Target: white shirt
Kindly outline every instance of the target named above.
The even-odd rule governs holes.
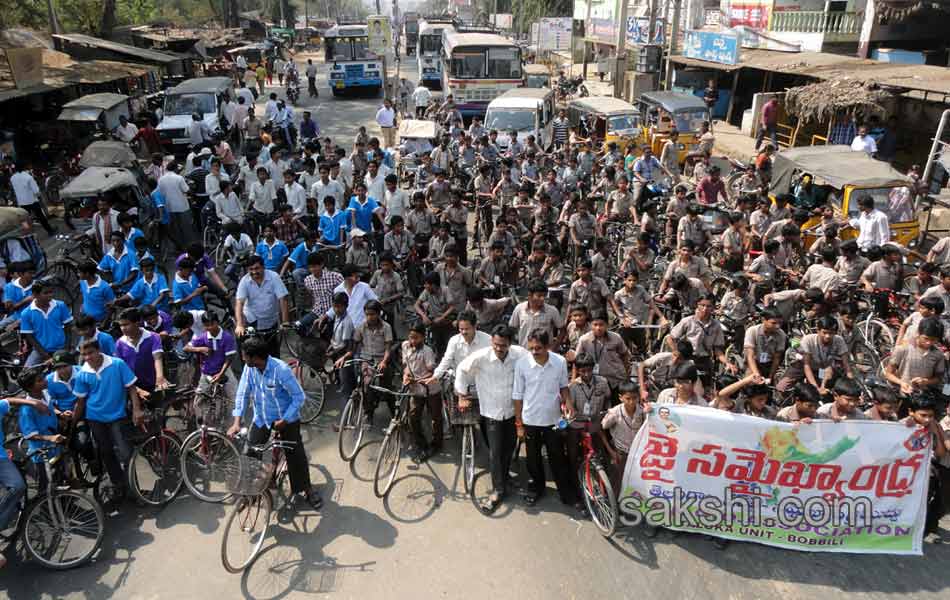
[[[465,358],[476,351],[485,348],[490,348],[491,344],[491,336],[483,331],[476,331],[473,339],[471,343],[466,342],[464,338],[460,333],[451,337],[447,345],[446,350],[439,364],[434,371],[434,376],[439,379],[448,372],[453,370],[459,366]]]
[[[497,420],[511,419],[514,415],[512,393],[516,363],[529,354],[523,347],[512,345],[505,360],[499,359],[491,347],[476,350],[463,360],[456,370],[455,391],[460,394],[468,394],[470,387],[474,384],[479,400],[480,415],[490,419]]]
[[[858,245],[862,250],[866,250],[873,246],[882,246],[890,240],[890,233],[888,217],[885,213],[877,209],[873,209],[870,213],[866,213],[862,210],[857,219],[851,219],[849,223],[860,231],[859,235],[856,241]]]
[[[235,115],[236,103],[229,99],[223,104],[222,109],[222,114],[228,122],[229,127],[233,127],[235,120]]]
[[[362,324],[365,319],[364,308],[365,304],[371,300],[377,300],[378,298],[369,285],[359,280],[353,288],[351,292],[347,292],[345,282],[340,284],[333,290],[333,294],[343,292],[348,294],[349,300],[347,311],[348,315],[352,321],[354,328]]]
[[[304,216],[307,212],[307,193],[304,187],[295,181],[290,184],[285,184],[284,189],[288,205],[292,208],[294,216]]]
[[[325,185],[320,179],[311,187],[311,197],[316,199],[319,214],[325,214],[325,207],[323,202],[326,197],[331,196],[336,200],[335,204],[338,209],[343,209],[342,203],[345,193],[343,185],[339,182],[330,179]]]
[[[412,94],[413,102],[415,107],[426,107],[431,99],[432,95],[431,91],[426,87],[421,85],[416,87]]]
[[[344,158],[339,161],[339,169],[340,167],[339,176],[341,182],[345,188],[349,188],[352,186],[353,170],[353,166],[352,161],[348,158]]]
[[[215,206],[215,212],[222,225],[234,222],[243,223],[243,210],[237,195],[232,191],[226,197],[223,193],[219,192],[212,196],[211,199]]]
[[[238,88],[237,92],[238,96],[243,97],[245,100],[244,106],[248,108],[254,106],[254,98],[253,93],[247,86],[242,88]]]
[[[407,193],[404,190],[397,188],[395,192],[390,192],[387,188],[384,195],[384,204],[386,208],[387,220],[394,216],[399,216],[404,217],[410,208],[410,201]]]
[[[125,126],[119,125],[116,129],[116,136],[122,141],[128,143],[138,134],[139,129],[135,125],[128,121]]]
[[[221,182],[224,180],[231,180],[225,171],[221,171],[217,174],[210,172],[205,179],[205,189],[206,193],[209,197],[217,193],[221,193]]]
[[[187,183],[183,177],[173,172],[169,172],[160,178],[156,187],[166,200],[166,206],[170,213],[178,213],[187,212],[190,208],[187,197],[189,189]]]
[[[543,366],[537,363],[530,353],[520,359],[515,366],[512,399],[523,401],[522,420],[525,425],[540,426],[554,426],[561,417],[561,401],[560,390],[568,387],[569,383],[565,358],[553,352],[548,352],[548,360]]]
[[[11,177],[10,182],[15,194],[18,206],[24,206],[31,205],[38,202],[38,195],[40,192],[38,185],[31,173],[24,171],[19,171]]]
[[[364,182],[367,188],[367,196],[377,200],[385,197],[386,188],[385,185],[385,177],[391,172],[389,168],[384,165],[380,165],[376,177],[374,178],[367,172],[364,178]]]
[[[852,151],[863,151],[870,155],[877,152],[877,148],[875,140],[869,135],[862,136],[858,135],[854,139],[851,144]]]
[[[249,66],[246,60],[243,56],[244,55],[238,55],[235,62],[237,67],[240,68],[245,69]]]
[[[264,120],[267,121],[272,119],[276,116],[278,111],[277,102],[274,100],[268,100],[265,104],[264,116]]]
[[[394,109],[383,106],[376,112],[376,120],[380,127],[387,128],[391,128],[395,126],[396,113]]]
[[[276,191],[272,180],[266,180],[263,184],[259,181],[255,181],[252,185],[248,196],[251,202],[251,208],[266,215],[270,215],[275,211],[274,204],[276,197]]]

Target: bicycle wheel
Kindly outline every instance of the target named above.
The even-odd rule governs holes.
[[[93,487],[93,495],[96,502],[103,506],[107,505],[119,497],[120,487],[113,483],[104,465],[100,465],[100,472],[96,477]]]
[[[229,476],[240,471],[240,454],[233,442],[224,434],[213,429],[194,431],[182,444],[181,457],[181,472],[185,486],[192,495],[203,501],[217,503],[230,499],[232,495],[227,486]]]
[[[133,450],[128,469],[129,487],[136,499],[141,502],[153,506],[161,506],[173,500],[181,489],[183,481],[181,467],[181,442],[171,435],[163,432],[150,438]]]
[[[229,573],[237,573],[248,567],[255,559],[263,547],[273,507],[270,491],[266,490],[257,496],[241,496],[233,507],[226,522],[222,539],[221,556],[223,566]]]
[[[870,318],[856,325],[855,329],[860,331],[863,337],[866,341],[875,351],[878,357],[882,357],[889,354],[893,351],[895,339],[894,333],[886,323],[878,319]]]
[[[300,410],[300,421],[305,424],[311,423],[322,413],[325,403],[325,385],[320,373],[306,365],[302,364],[299,367],[299,381],[305,393],[305,400]]]
[[[70,263],[63,261],[55,262],[48,267],[44,278],[52,284],[54,289],[54,298],[62,302],[75,313],[77,306],[79,283],[78,270]]]
[[[590,463],[588,469],[582,464],[578,472],[578,480],[583,492],[585,504],[595,524],[603,536],[608,537],[615,533],[618,510],[617,500],[608,477],[603,468]]]
[[[30,557],[45,567],[58,570],[71,568],[88,562],[98,549],[103,539],[105,518],[101,506],[88,496],[72,490],[56,492],[51,498],[40,499],[28,507],[23,522],[23,543]]]
[[[360,447],[363,435],[363,423],[364,419],[363,402],[363,393],[359,390],[355,390],[347,402],[342,413],[339,425],[338,445],[341,458],[345,461],[351,461]]]
[[[474,426],[470,425],[465,425],[462,432],[460,458],[462,473],[465,491],[468,495],[474,493],[475,465],[475,453]]]
[[[395,479],[401,455],[402,436],[400,426],[395,426],[390,429],[385,436],[380,447],[374,475],[374,492],[377,497],[382,498],[389,492]]]

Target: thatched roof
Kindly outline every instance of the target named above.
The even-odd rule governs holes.
[[[833,119],[838,112],[859,110],[866,114],[879,114],[883,116],[887,109],[886,102],[896,96],[873,81],[865,81],[849,78],[840,78],[787,89],[786,98],[786,109],[791,113],[806,121],[827,121]]]

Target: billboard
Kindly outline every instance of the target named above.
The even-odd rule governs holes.
[[[387,16],[374,15],[367,19],[368,37],[368,44],[369,50],[381,56],[387,53],[392,47],[392,32],[390,18]]]
[[[43,61],[41,48],[11,48],[5,50],[8,63],[11,69],[16,88],[23,89],[43,84]]]
[[[687,57],[723,64],[734,65],[738,63],[739,41],[737,36],[718,32],[694,30],[687,30],[684,35],[684,45],[682,54]]]
[[[571,42],[573,21],[571,17],[556,17],[554,18],[541,18],[539,22],[539,35],[538,44],[539,50],[568,50],[571,46]]]

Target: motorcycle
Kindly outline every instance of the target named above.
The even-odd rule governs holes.
[[[577,95],[580,97],[587,97],[590,95],[582,76],[580,75],[557,81],[557,91],[559,97],[566,98],[570,96]]]
[[[290,80],[292,81],[288,81],[287,87],[285,93],[287,99],[292,105],[296,106],[300,94],[299,90],[299,86],[295,80]]]

